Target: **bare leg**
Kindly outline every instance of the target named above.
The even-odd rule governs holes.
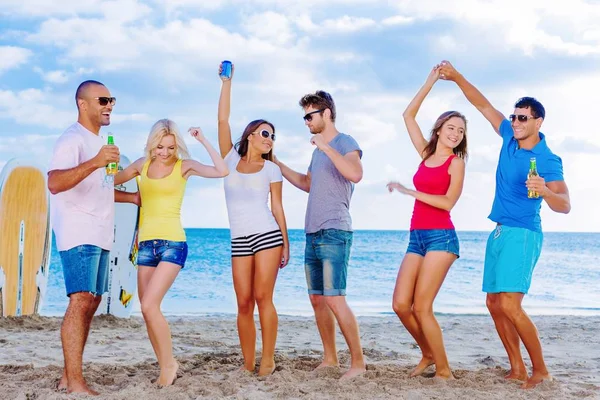
[[[315,315],[317,325],[324,348],[324,358],[322,363],[316,369],[329,366],[339,366],[335,341],[335,316],[327,304],[323,295],[310,294],[309,296]]]
[[[421,375],[425,369],[434,363],[433,356],[414,313],[413,311],[414,295],[415,288],[419,271],[423,262],[423,257],[417,254],[411,253],[406,253],[399,270],[393,296],[393,301],[392,305],[393,309],[398,316],[405,327],[417,343],[422,353],[422,359],[409,376],[413,377]]]
[[[357,321],[352,311],[348,305],[345,296],[325,296],[326,303],[333,312],[343,334],[350,351],[351,359],[351,364],[350,368],[342,377],[342,379],[348,379],[360,375],[366,371],[366,366],[363,355],[362,348],[360,341],[359,329]]]
[[[159,263],[145,289],[141,303],[141,309],[161,371],[157,383],[162,386],[167,386],[172,384],[176,377],[178,367],[178,363],[173,356],[172,349],[172,342],[170,328],[160,309],[161,303],[167,291],[171,287],[181,268],[179,265],[163,261]]]
[[[68,393],[85,393],[93,395],[99,395],[96,391],[91,390],[87,385],[83,377],[82,368],[82,360],[85,343],[89,332],[89,325],[88,321],[90,310],[94,308],[94,294],[87,292],[78,292],[70,295],[69,304],[62,323],[61,330],[61,338],[65,363],[65,368]]]
[[[448,361],[443,341],[443,337],[441,329],[433,313],[433,303],[437,294],[438,293],[450,267],[457,257],[453,254],[447,252],[437,251],[430,251],[426,255],[419,271],[415,291],[414,312],[431,351],[436,367],[436,377],[444,379],[451,379],[453,378]]]
[[[521,353],[519,336],[514,326],[504,314],[500,306],[500,293],[488,293],[486,300],[487,307],[493,319],[497,331],[507,353],[510,362],[511,370],[505,377],[505,379],[513,379],[523,381],[528,379],[527,371]]]
[[[274,355],[277,336],[278,322],[278,316],[273,301],[273,295],[275,284],[281,261],[281,255],[282,247],[276,247],[276,248],[260,251],[255,256],[254,293],[256,302],[258,306],[262,335],[262,355],[258,376],[270,375],[275,369]]]
[[[148,286],[157,267],[144,266],[140,265],[138,267],[137,281],[138,285],[138,295],[141,305]],[[153,349],[156,349],[158,345],[157,340],[152,330],[147,329],[148,336],[151,343]]]
[[[521,305],[524,293],[500,293],[500,306],[503,312],[515,328],[529,355],[533,366],[532,375],[522,386],[522,388],[533,388],[543,381],[552,379],[548,371],[544,361],[542,349],[537,328],[523,309]]]
[[[244,359],[244,368],[249,371],[253,372],[255,368],[256,329],[254,319],[254,314],[255,302],[253,286],[254,266],[254,256],[248,256],[244,257],[232,257],[232,264],[233,282],[236,295],[238,310],[237,323],[239,339]]]
[[[84,348],[88,337],[89,337],[89,333],[92,321],[95,313],[102,300],[102,296],[100,295],[95,296],[91,306],[86,316],[86,329],[85,333]],[[57,388],[60,390],[67,390],[68,386],[67,372],[65,367],[63,370],[63,374]]]

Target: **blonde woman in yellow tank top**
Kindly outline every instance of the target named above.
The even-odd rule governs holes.
[[[204,165],[189,158],[189,153],[175,123],[167,119],[162,119],[155,123],[150,132],[145,149],[145,157],[138,159],[115,177],[115,184],[117,185],[139,176],[139,191],[135,203],[141,206],[140,211],[138,264],[138,291],[143,316],[147,326],[148,334],[160,367],[160,374],[156,382],[160,386],[171,385],[177,376],[178,364],[172,355],[172,344],[169,326],[160,309],[161,302],[185,263],[187,252],[186,236],[181,223],[181,206],[188,177],[195,175],[207,178],[220,178],[228,175],[228,168],[223,160],[204,136],[200,128],[189,128],[190,134],[204,146],[212,159],[214,166]]]

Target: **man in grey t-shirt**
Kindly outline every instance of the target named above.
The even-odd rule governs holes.
[[[298,102],[305,112],[304,119],[312,135],[310,142],[316,146],[306,175],[294,171],[276,159],[275,161],[280,167],[285,178],[296,187],[309,193],[305,223],[306,242],[305,255],[305,266],[309,296],[314,310],[317,324],[324,347],[324,359],[318,368],[328,366],[338,366],[337,353],[335,343],[335,321],[336,319],[349,347],[351,358],[351,368],[343,375],[342,379],[352,378],[365,372],[366,368],[362,352],[357,321],[345,298],[347,270],[353,237],[349,207],[354,185],[362,179],[363,172],[361,162],[362,152],[357,143],[351,136],[338,132],[335,126],[336,110],[332,97],[324,91],[318,91],[313,94],[307,94]]]

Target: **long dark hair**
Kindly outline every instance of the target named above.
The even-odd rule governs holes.
[[[459,145],[453,149],[453,153],[462,159],[466,160],[468,156],[467,149],[467,121],[464,115],[456,111],[446,111],[439,116],[434,125],[431,131],[431,135],[428,143],[423,152],[423,160],[426,160],[434,154],[436,149],[439,137],[437,133],[441,130],[442,126],[450,119],[454,117],[461,118],[465,124],[465,130],[463,138]]]
[[[236,150],[241,157],[243,157],[247,154],[248,150],[249,143],[248,139],[249,135],[256,131],[260,125],[265,124],[269,125],[275,134],[275,129],[274,125],[270,122],[261,118],[256,120],[252,121],[246,126],[240,139],[235,145]],[[273,148],[268,153],[262,154],[262,158],[273,162]]]

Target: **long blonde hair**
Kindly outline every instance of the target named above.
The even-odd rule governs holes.
[[[161,119],[152,126],[145,148],[145,154],[147,159],[151,159],[154,157],[153,153],[163,138],[167,135],[173,135],[175,139],[177,155],[179,159],[189,159],[190,155],[187,147],[182,137],[176,124],[172,120],[166,119]]]

